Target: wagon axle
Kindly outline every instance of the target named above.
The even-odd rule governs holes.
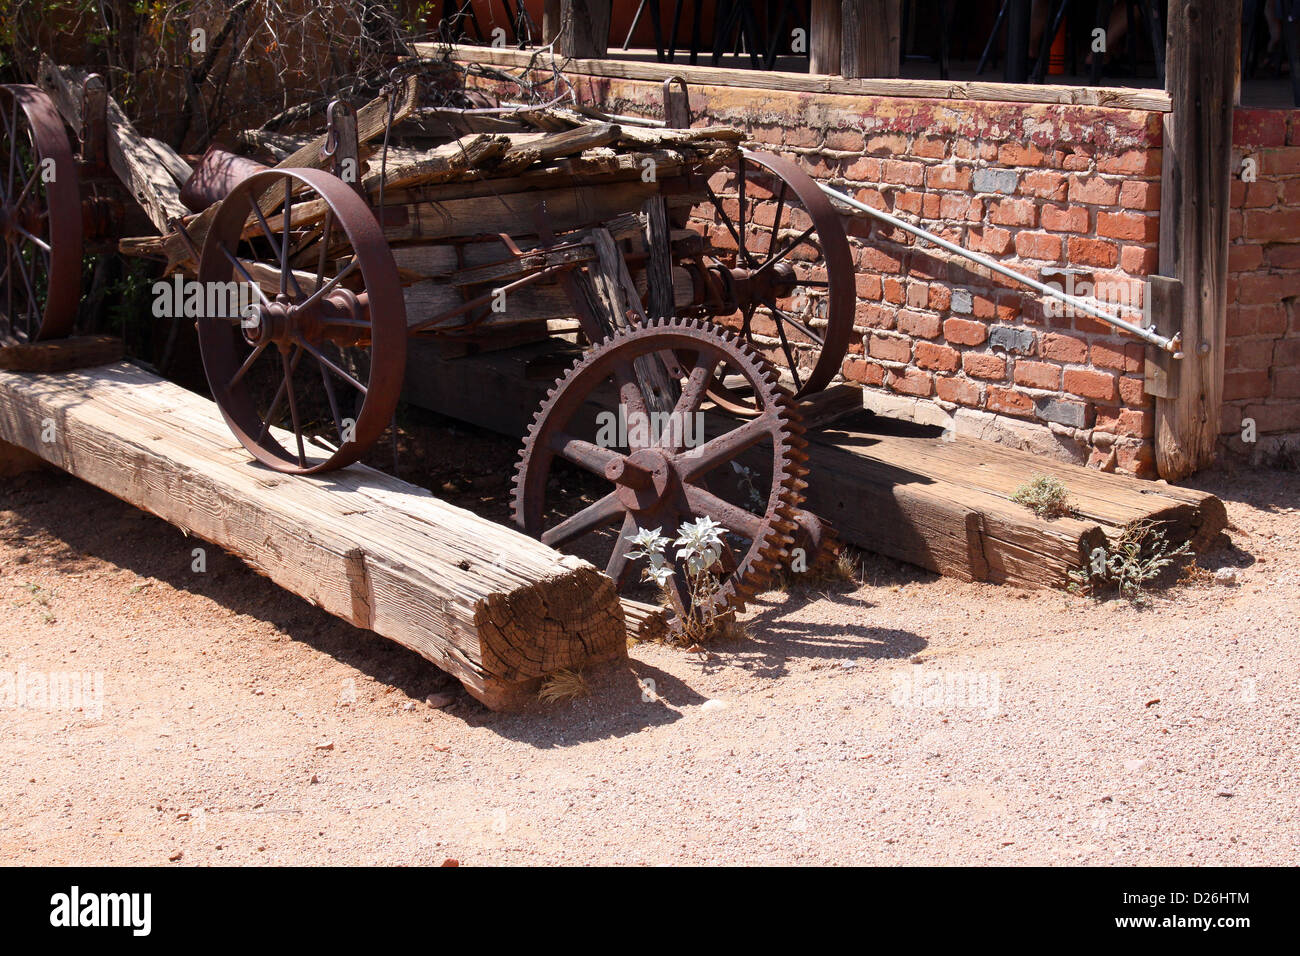
[[[244,338],[251,345],[274,344],[283,348],[302,341],[317,344],[328,341],[342,347],[354,347],[368,341],[369,313],[369,296],[364,291],[359,295],[345,288],[335,288],[321,298],[309,297],[297,302],[284,293],[255,307],[253,312],[241,322]]]

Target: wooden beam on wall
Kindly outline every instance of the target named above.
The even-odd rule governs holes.
[[[1240,30],[1242,0],[1170,0],[1167,51],[1167,85],[1173,110],[1163,117],[1163,158],[1159,257],[1160,273],[1182,281],[1182,359],[1172,364],[1171,396],[1156,399],[1156,470],[1166,480],[1178,480],[1213,463],[1221,420],[1227,301],[1228,224],[1233,105],[1238,79]]]
[[[603,57],[607,54],[612,10],[612,0],[560,0],[560,34],[556,49],[560,55],[581,58]]]
[[[841,74],[847,78],[861,78],[866,77],[891,78],[900,76],[901,42],[901,0],[841,0],[841,27],[842,35]]]
[[[842,50],[842,0],[812,0],[810,24],[810,74],[840,75]]]

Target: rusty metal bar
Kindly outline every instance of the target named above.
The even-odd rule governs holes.
[[[1043,295],[1059,300],[1084,313],[1130,333],[1170,353],[1176,358],[1183,358],[1180,333],[1171,338],[1161,335],[1152,328],[1140,326],[1112,314],[1085,300],[1023,275],[983,255],[975,253],[888,213],[881,211],[824,184],[818,183],[821,190],[831,197],[866,215],[886,223],[1035,290]]]

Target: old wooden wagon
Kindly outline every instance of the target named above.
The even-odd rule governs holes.
[[[276,153],[274,167],[213,147],[191,168],[182,156],[134,130],[97,77],[45,62],[38,86],[4,86],[3,229],[5,238],[4,323],[11,339],[35,341],[69,335],[77,315],[83,256],[121,237],[124,206],[139,205],[157,234],[114,243],[125,253],[164,260],[174,283],[158,287],[171,309],[194,317],[211,395],[241,444],[261,465],[287,473],[322,473],[361,460],[390,426],[408,373],[407,340],[434,337],[448,356],[547,338],[569,342],[574,360],[535,415],[515,472],[514,516],[527,533],[595,561],[621,586],[635,585],[629,538],[640,528],[672,529],[706,515],[727,529],[717,566],[723,585],[706,598],[714,612],[738,605],[800,546],[814,548],[826,540],[824,527],[801,508],[807,471],[798,404],[833,380],[852,336],[855,274],[836,210],[808,176],[788,160],[741,149],[739,129],[691,126],[685,83],[665,82],[663,127],[553,105],[431,105],[422,69],[395,71],[382,95],[357,111],[340,101],[329,106],[327,130],[304,139],[249,133],[243,143]],[[679,615],[692,600],[680,567],[671,580]],[[689,228],[691,209],[709,208],[708,233]],[[560,461],[590,475],[577,479]]]

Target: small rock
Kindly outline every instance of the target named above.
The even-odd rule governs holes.
[[[1229,798],[1234,797],[1235,793],[1231,791],[1225,790],[1220,790],[1216,792],[1216,796],[1220,797]]]
[[[1214,573],[1214,580],[1217,585],[1226,586],[1234,586],[1238,581],[1236,569],[1228,567],[1223,567],[1218,569]]]
[[[332,741],[326,741],[316,745],[315,750],[322,750],[331,751],[334,749],[334,745]]]
[[[403,704],[403,709],[407,711],[413,710],[415,706],[415,701],[408,701]]]
[[[446,858],[441,865],[441,867],[459,867],[459,861],[454,858]]]
[[[170,862],[176,862],[180,861],[183,857],[183,852],[179,850],[169,856],[168,858]]]
[[[1131,772],[1136,772],[1147,766],[1148,761],[1144,759],[1131,759],[1123,761],[1123,765],[1125,769]]]
[[[702,711],[720,711],[725,709],[729,706],[726,702],[719,699],[708,699],[701,706]]]
[[[425,699],[425,703],[430,707],[436,709],[442,709],[449,706],[456,701],[456,695],[449,692],[429,694]]]
[[[858,665],[856,661],[849,660],[841,663],[840,667],[845,670],[851,670],[857,668]]]
[[[310,779],[310,784],[319,784],[319,778],[317,774],[313,774]]]

